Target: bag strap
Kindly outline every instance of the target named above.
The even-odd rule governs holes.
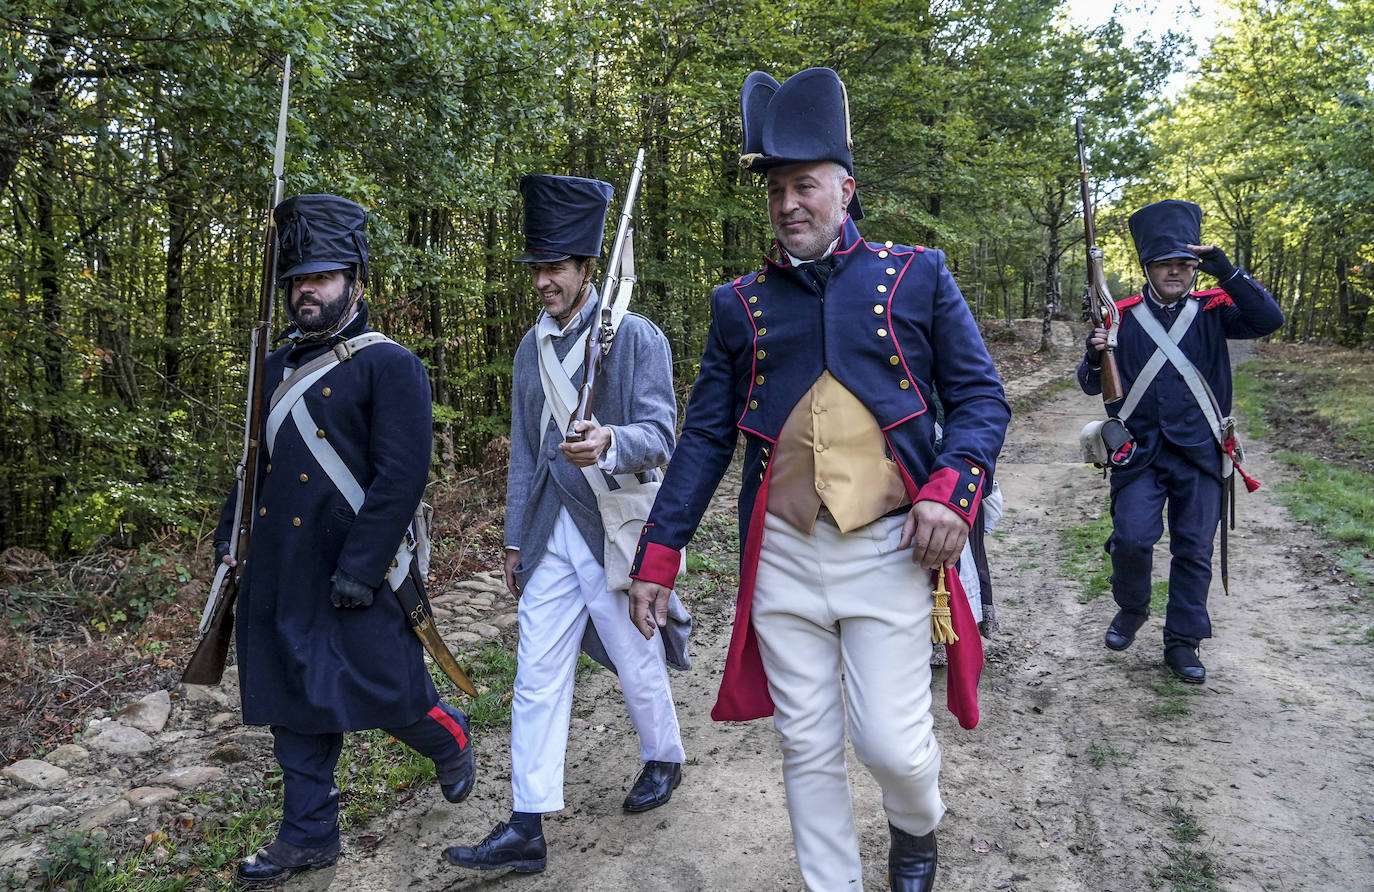
[[[553,348],[551,336],[542,334],[538,337],[539,347],[539,371],[545,399],[541,412],[540,438],[544,435],[551,420],[555,418],[570,418],[572,414],[571,404],[576,401],[576,393],[572,388],[571,378],[581,366],[580,357],[585,355],[585,341],[589,334],[588,329],[570,351],[567,358],[560,362]],[[580,469],[594,493],[602,493],[610,491],[603,472],[596,466],[588,466]],[[640,481],[633,475],[613,475],[620,489],[635,485]],[[591,421],[598,423],[594,414]]]

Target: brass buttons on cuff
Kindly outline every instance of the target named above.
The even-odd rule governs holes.
[[[967,499],[960,499],[959,503],[960,507],[965,508],[969,507],[969,503]]]
[[[976,492],[977,488],[976,484],[972,483],[967,485],[968,492]]]
[[[977,476],[981,474],[981,469],[976,467],[972,467],[970,472],[973,476]]]

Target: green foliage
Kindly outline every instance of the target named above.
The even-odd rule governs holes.
[[[109,880],[113,875],[112,859],[103,835],[91,833],[79,832],[64,836],[54,836],[48,845],[47,854],[39,861],[38,868],[45,889],[70,888],[73,884],[82,889],[97,886]]]

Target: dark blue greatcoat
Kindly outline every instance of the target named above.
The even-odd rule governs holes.
[[[421,646],[384,578],[425,487],[431,455],[431,399],[427,375],[418,357],[401,346],[381,342],[361,350],[311,385],[304,399],[317,428],[340,455],[367,495],[357,515],[317,462],[291,417],[282,424],[270,456],[264,438],[258,477],[260,484],[246,573],[237,601],[237,649],[244,724],[282,725],[305,735],[407,725],[420,719],[438,700],[423,660]],[[283,376],[283,370],[300,366],[338,342],[369,330],[365,307],[342,333],[328,342],[297,342],[274,351],[267,360],[264,381],[268,395]],[[339,610],[331,604],[331,577],[337,567],[378,589],[372,606]],[[233,524],[231,495],[215,538],[229,540]]]
[[[1165,646],[1177,641],[1193,646],[1212,635],[1207,603],[1214,540],[1220,514],[1222,453],[1197,401],[1178,370],[1166,362],[1125,423],[1138,444],[1128,465],[1111,470],[1112,534],[1106,546],[1113,563],[1112,587],[1117,606],[1130,613],[1149,614],[1153,550],[1163,531],[1162,514],[1168,507],[1171,559],[1168,603],[1164,627]],[[1200,310],[1178,346],[1211,387],[1223,417],[1231,412],[1232,386],[1227,338],[1254,339],[1278,330],[1285,316],[1269,293],[1240,269],[1218,288],[1190,294],[1185,300],[1201,301]],[[1116,356],[1127,393],[1157,347],[1129,310],[1142,303],[1167,332],[1177,314],[1138,294],[1117,303],[1122,312]],[[1090,347],[1077,372],[1084,393],[1101,394],[1100,354]],[[1116,416],[1120,402],[1107,411]]]
[[[731,460],[740,431],[746,436],[740,504],[741,576],[734,631],[714,719],[745,720],[770,715],[773,709],[748,619],[773,447],[791,410],[827,368],[874,416],[913,500],[939,500],[971,522],[1001,446],[1011,411],[976,324],[939,251],[865,241],[850,218],[846,218],[830,276],[823,289],[785,260],[714,289],[706,345],[679,441],[642,539],[631,575],[672,587],[680,557]],[[935,449],[932,389],[938,391],[948,413],[942,452]]]

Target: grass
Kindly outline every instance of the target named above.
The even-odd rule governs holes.
[[[1158,879],[1172,883],[1172,892],[1219,892],[1223,888],[1216,883],[1220,873],[1211,854],[1204,849],[1195,848],[1195,844],[1203,838],[1204,830],[1194,813],[1177,803],[1164,807],[1164,813],[1170,822],[1168,831],[1175,847],[1164,847],[1170,861],[1158,868]]]
[[[1330,545],[1325,556],[1357,587],[1359,594],[1353,609],[1368,610],[1374,607],[1374,475],[1303,452],[1281,451],[1274,457],[1295,472],[1293,480],[1276,484],[1275,491],[1294,518],[1314,528]],[[1371,442],[1374,437],[1374,391],[1360,375],[1292,363],[1266,360],[1243,364],[1235,377],[1236,406],[1249,431],[1268,434],[1265,413],[1276,409],[1281,396],[1269,375],[1286,375],[1300,380],[1301,405],[1284,407],[1313,414],[1328,429],[1336,446]],[[1369,628],[1360,640],[1374,644],[1374,627]]]
[[[1067,529],[1061,532],[1061,548],[1063,556],[1060,572],[1064,577],[1078,582],[1080,588],[1079,603],[1087,603],[1110,591],[1111,561],[1102,548],[1112,530],[1112,522],[1105,500],[1099,515],[1092,520]]]

